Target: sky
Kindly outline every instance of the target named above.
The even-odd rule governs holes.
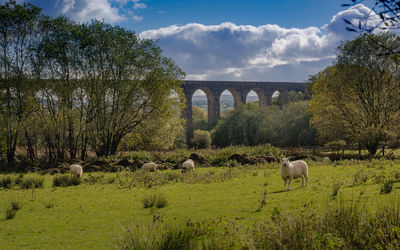
[[[367,0],[360,4],[350,7],[342,7],[341,4],[351,2],[347,0],[251,0],[245,1],[229,0],[72,0],[25,0],[41,8],[45,14],[52,16],[66,16],[78,22],[89,22],[94,18],[135,31],[142,39],[157,39],[165,56],[172,58],[179,67],[185,71],[187,80],[230,80],[253,81],[283,81],[302,82],[331,64],[334,59],[337,46],[344,40],[354,39],[358,34],[346,30],[345,18],[357,24],[359,19],[371,13],[372,1]],[[1,4],[6,0],[0,0]],[[18,0],[21,4],[24,0]]]

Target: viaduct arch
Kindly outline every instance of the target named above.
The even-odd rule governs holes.
[[[283,98],[283,102],[286,103],[290,102],[289,91],[299,91],[304,92],[305,90],[306,84],[301,82],[255,82],[233,81],[194,81],[190,80],[184,81],[183,88],[184,94],[186,98],[186,106],[182,114],[186,121],[186,135],[188,143],[193,136],[192,105],[192,97],[195,91],[199,89],[203,91],[206,94],[208,102],[208,122],[210,123],[214,122],[220,118],[220,102],[219,100],[221,95],[224,90],[229,90],[234,98],[234,105],[235,109],[239,105],[246,102],[246,98],[249,92],[253,90],[258,96],[260,106],[266,106],[271,104],[271,98],[274,92],[278,91]]]

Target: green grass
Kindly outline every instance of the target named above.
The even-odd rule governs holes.
[[[188,175],[182,175],[179,170],[160,171],[155,173],[92,173],[91,177],[84,173],[82,182],[79,186],[53,187],[53,176],[44,175],[43,188],[35,189],[35,200],[32,199],[32,191],[16,186],[10,189],[0,189],[0,211],[6,211],[10,206],[10,200],[18,200],[24,206],[11,221],[0,217],[0,236],[1,248],[10,249],[53,249],[62,247],[68,249],[105,249],[116,248],[116,239],[120,238],[127,226],[132,224],[147,225],[159,220],[170,226],[181,225],[188,220],[203,222],[202,227],[208,227],[223,231],[223,225],[233,222],[240,228],[252,227],[254,223],[262,221],[268,223],[285,214],[298,214],[299,209],[319,213],[336,206],[341,202],[357,204],[366,211],[373,212],[379,211],[381,206],[398,202],[400,189],[397,176],[400,170],[400,162],[381,161],[363,162],[353,160],[333,163],[309,163],[309,186],[302,189],[300,180],[292,180],[291,191],[283,192],[283,184],[279,172],[279,164],[271,164],[255,166],[243,166],[231,168],[200,168]],[[162,208],[144,208],[142,201],[144,197],[159,193],[163,194],[168,204]],[[381,188],[388,179],[393,180],[391,193],[381,193]],[[43,177],[36,174],[26,174],[25,179],[36,179]],[[336,183],[340,183],[340,187],[332,198]],[[166,231],[166,238],[173,231]],[[212,238],[209,243],[203,243],[214,245]],[[210,225],[203,221],[211,221]]]

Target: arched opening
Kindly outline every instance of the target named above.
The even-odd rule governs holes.
[[[192,116],[193,130],[199,129],[203,130],[207,128],[209,103],[209,99],[207,95],[203,90],[199,89],[193,93],[192,98]]]
[[[246,104],[249,103],[259,103],[259,98],[256,92],[252,90],[247,94],[246,99]]]
[[[268,100],[271,99],[266,97],[264,92],[261,89],[255,88],[248,92],[248,93],[246,97],[246,103],[252,103],[256,102],[260,105],[258,106],[265,106],[269,104]]]
[[[224,90],[221,94],[219,99],[220,105],[220,116],[223,117],[227,113],[233,109],[234,109],[235,105],[234,97],[230,90]]]
[[[280,96],[280,92],[277,90],[276,90],[272,93],[271,100],[271,105],[275,105],[282,106],[282,102]]]

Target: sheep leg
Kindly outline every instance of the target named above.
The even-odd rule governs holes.
[[[286,189],[286,179],[284,179],[284,192]]]
[[[288,190],[290,190],[290,184],[292,180],[293,179],[289,179],[288,184]]]
[[[304,187],[304,176],[301,176],[302,180],[302,187]]]
[[[306,183],[305,185],[307,188],[308,184],[308,176],[306,176],[305,179],[306,179]]]

